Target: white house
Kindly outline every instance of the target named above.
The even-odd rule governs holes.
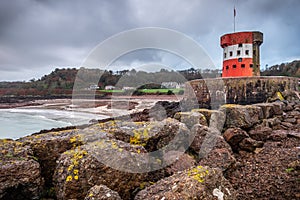
[[[135,90],[137,88],[133,87],[129,87],[125,86],[121,89],[126,90]]]
[[[88,89],[91,90],[95,90],[99,89],[98,85],[90,85]]]
[[[105,90],[114,90],[115,88],[115,86],[109,85],[107,86],[105,86]]]
[[[179,89],[184,87],[184,84],[180,84],[176,82],[162,82],[161,86],[162,86],[168,89],[176,89],[174,88]]]

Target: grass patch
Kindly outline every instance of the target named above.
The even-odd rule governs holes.
[[[288,173],[292,172],[293,170],[294,172],[294,168],[287,168],[285,171]]]

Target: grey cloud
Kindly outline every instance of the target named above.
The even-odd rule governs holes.
[[[169,28],[179,31],[195,39],[208,53],[216,65],[220,68],[222,51],[219,45],[219,38],[222,34],[233,31],[233,0],[191,0],[187,1],[177,0],[94,0],[14,0],[0,0],[0,80],[7,80],[7,76],[11,76],[10,80],[17,79],[23,80],[28,78],[33,71],[32,78],[44,73],[48,73],[49,69],[61,66],[79,66],[98,43],[119,32],[134,28],[150,26]],[[300,57],[300,49],[297,44],[300,33],[300,16],[298,12],[300,5],[298,0],[245,0],[236,2],[237,16],[237,30],[259,30],[264,33],[265,41],[262,47],[262,65],[267,64],[271,65]],[[147,52],[147,54],[135,54],[136,58],[132,55],[126,58],[123,62],[150,62],[154,61],[161,62],[167,61],[173,63],[168,55],[155,52]],[[21,71],[27,71],[22,73],[17,74]]]

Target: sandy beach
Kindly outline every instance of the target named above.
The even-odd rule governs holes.
[[[36,100],[27,102],[17,103],[5,103],[0,104],[0,109],[7,108],[22,108],[49,109],[70,111],[81,112],[96,114],[105,115],[109,117],[115,117],[130,114],[141,111],[145,109],[149,109],[154,106],[156,102],[161,101],[173,101],[177,102],[181,100],[184,96],[174,95],[146,95],[142,96],[111,96],[110,98],[100,99],[52,99]]]
[[[124,116],[134,115],[152,107],[159,101],[178,101],[182,99],[173,95],[152,95],[150,96],[113,96],[110,98],[91,100],[93,99],[48,99],[29,101],[14,103],[2,103],[0,107],[1,129],[1,133],[0,138],[13,138],[15,139],[30,134],[39,132],[42,130],[51,130],[59,128],[85,125],[100,120],[105,120],[111,118],[116,118]]]

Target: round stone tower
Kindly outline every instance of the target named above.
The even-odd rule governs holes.
[[[223,49],[223,62],[222,77],[243,77],[260,76],[260,51],[259,47],[263,42],[263,33],[256,31],[252,32],[238,32],[234,33],[226,34],[221,37],[221,46]]]

